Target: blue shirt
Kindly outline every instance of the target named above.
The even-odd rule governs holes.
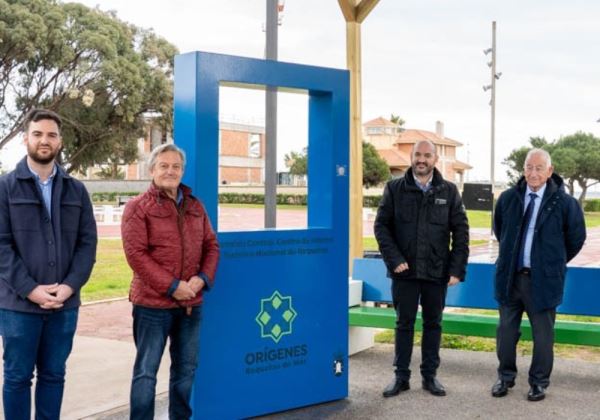
[[[433,176],[429,178],[429,179],[425,185],[421,185],[419,181],[418,181],[415,176],[415,183],[424,193],[428,191],[431,188],[432,184],[432,180]]]
[[[49,216],[52,217],[51,210],[52,189],[53,185],[53,181],[57,171],[56,165],[53,166],[53,170],[52,174],[48,177],[46,181],[42,181],[39,175],[27,165],[30,172],[33,174],[37,181],[42,194],[43,200]]]
[[[546,188],[546,183],[536,192],[534,192],[527,186],[525,194],[524,205],[524,209],[526,209],[531,199],[532,199],[529,194],[532,193],[538,196],[535,200],[533,211],[529,225],[527,230],[525,233],[525,239],[523,259],[524,267],[531,267],[531,249],[536,223],[537,217],[541,204],[544,193]]]

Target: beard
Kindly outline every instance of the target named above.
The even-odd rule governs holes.
[[[56,157],[60,151],[59,147],[55,149],[50,148],[47,154],[40,153],[39,148],[35,148],[27,146],[27,152],[28,156],[35,162],[39,164],[45,165],[51,163]]]
[[[419,166],[415,164],[411,166],[414,174],[420,176],[427,176],[431,174],[433,170],[433,165],[431,165],[425,164],[424,167],[419,167]]]

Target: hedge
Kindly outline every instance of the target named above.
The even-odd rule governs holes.
[[[251,204],[264,204],[264,194],[248,193],[221,193],[219,196],[219,203]],[[277,194],[277,204],[300,205],[307,205],[307,195],[295,194]]]
[[[584,211],[589,212],[600,212],[600,199],[589,199],[584,201]]]
[[[264,194],[248,193],[221,193],[219,196],[219,203],[238,204],[264,204]],[[140,192],[103,192],[99,193],[92,193],[92,202],[115,202],[118,196],[137,196]],[[307,195],[299,194],[277,194],[277,204],[300,205],[307,205]],[[372,196],[363,196],[363,207],[368,208],[374,208],[378,207],[382,195],[374,195]],[[584,212],[600,212],[600,199],[589,199],[584,201]]]
[[[94,203],[101,202],[117,202],[117,196],[136,196],[140,194],[140,192],[96,192],[91,194],[91,198]]]

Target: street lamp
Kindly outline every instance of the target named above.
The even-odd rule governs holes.
[[[492,204],[491,218],[492,226],[490,239],[493,239],[494,235],[493,229],[494,211],[495,170],[495,103],[496,81],[501,77],[502,73],[500,72],[496,73],[496,21],[492,21],[492,44],[491,48],[484,49],[483,52],[486,56],[491,53],[491,61],[486,64],[491,68],[491,84],[483,86],[484,93],[490,89],[491,93],[490,107],[491,105],[491,130],[490,134],[491,146],[491,161],[490,174],[491,182]]]

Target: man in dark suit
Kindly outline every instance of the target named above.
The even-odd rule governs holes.
[[[539,401],[545,398],[545,391],[548,386],[553,364],[554,325],[557,306],[562,302],[566,264],[582,249],[586,236],[583,213],[577,201],[565,192],[562,178],[553,173],[550,154],[543,149],[532,149],[526,157],[523,176],[516,185],[501,194],[496,205],[494,221],[494,231],[499,243],[499,256],[496,264],[495,295],[500,305],[500,317],[497,333],[498,378],[492,389],[493,397],[504,397],[514,385],[517,372],[516,361],[516,348],[520,335],[520,325],[523,312],[527,312],[532,328],[534,345],[533,356],[529,372],[530,389],[527,396],[529,401]]]
[[[412,353],[415,321],[419,302],[422,307],[423,326],[421,375],[423,388],[436,396],[446,396],[446,390],[436,378],[437,369],[440,364],[439,352],[441,337],[441,324],[447,288],[464,279],[468,257],[469,229],[465,211],[459,192],[454,184],[445,180],[435,166],[438,159],[435,146],[429,139],[416,142],[412,152],[411,167],[403,178],[392,180],[386,185],[374,225],[375,236],[392,282],[392,297],[397,316],[395,335],[395,378],[383,392],[383,397],[391,397],[409,389],[410,371],[409,367]]]

